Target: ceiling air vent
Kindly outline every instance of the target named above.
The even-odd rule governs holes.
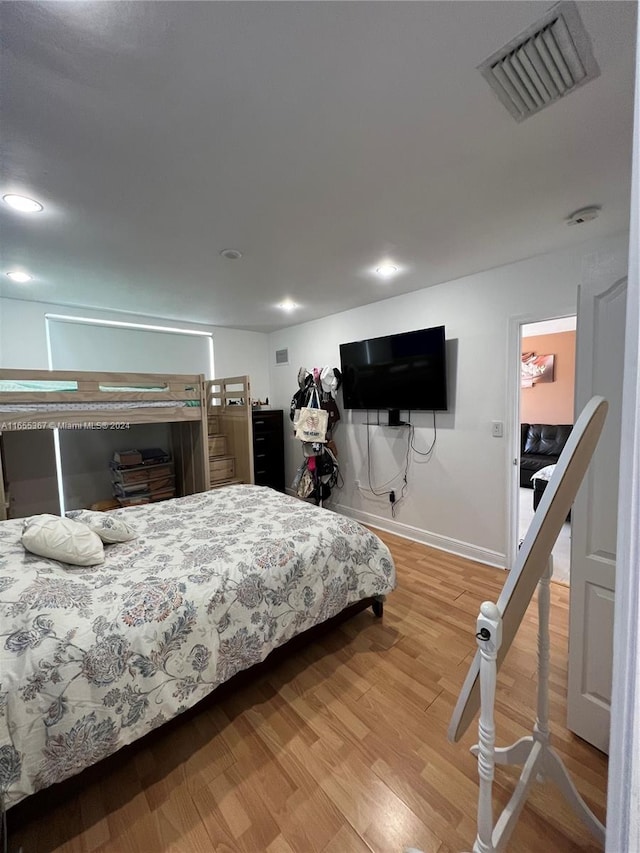
[[[288,347],[283,349],[277,350],[275,352],[275,361],[276,365],[288,365]]]
[[[600,74],[600,69],[593,55],[590,40],[581,20],[575,3],[570,1],[557,3],[543,17],[503,48],[477,67],[505,106],[519,123]]]

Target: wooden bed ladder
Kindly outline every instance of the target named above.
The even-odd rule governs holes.
[[[214,379],[206,383],[208,428],[210,488],[214,488],[239,483],[254,483],[254,473],[251,396],[250,391],[250,381],[247,375]]]

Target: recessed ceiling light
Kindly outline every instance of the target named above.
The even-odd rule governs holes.
[[[26,213],[35,213],[43,211],[43,205],[36,200],[23,196],[15,194],[7,194],[3,196],[4,202],[15,210]]]
[[[6,275],[13,281],[20,283],[25,283],[32,280],[32,276],[23,271],[13,270],[7,272]]]
[[[242,252],[236,249],[228,248],[229,249],[224,249],[220,251],[220,255],[228,259],[235,260],[242,258]]]
[[[399,268],[394,264],[390,262],[385,261],[378,266],[375,270],[376,274],[381,278],[385,279],[389,279],[395,276],[399,272]]]
[[[299,307],[297,304],[290,299],[286,299],[277,306],[283,311],[290,312],[294,310]]]

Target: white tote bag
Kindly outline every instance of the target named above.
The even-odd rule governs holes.
[[[310,405],[301,408],[299,417],[297,421],[295,436],[299,439],[305,442],[326,442],[326,436],[328,421],[328,412],[320,408],[319,394],[315,388],[310,400]]]

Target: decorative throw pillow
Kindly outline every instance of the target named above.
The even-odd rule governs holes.
[[[104,547],[100,538],[86,526],[66,518],[46,514],[29,518],[24,522],[21,540],[24,548],[34,554],[78,566],[92,566],[104,562]]]
[[[99,536],[104,543],[110,544],[130,541],[136,537],[136,532],[124,520],[115,517],[111,514],[87,510],[76,510],[67,512],[67,517],[83,524]]]

